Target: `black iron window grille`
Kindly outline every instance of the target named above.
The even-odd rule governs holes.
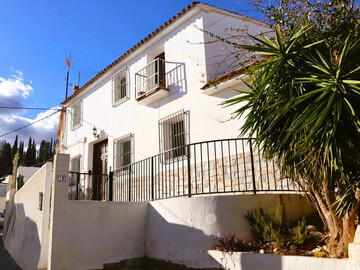
[[[114,169],[120,169],[120,167],[123,171],[127,170],[131,170],[129,165],[133,162],[134,162],[134,134],[130,133],[126,135],[119,138],[114,141]]]
[[[72,115],[71,120],[71,129],[74,130],[81,126],[82,126],[82,101],[80,101],[73,105],[71,112]]]
[[[112,100],[113,106],[116,106],[120,104],[129,99],[128,82],[129,84],[128,75],[128,68],[124,68],[121,70],[112,77]]]
[[[185,146],[189,143],[189,112],[186,112],[183,110],[180,111],[159,120],[159,141],[160,153],[164,153],[163,157],[165,162],[180,158],[181,159],[186,157],[187,155]]]

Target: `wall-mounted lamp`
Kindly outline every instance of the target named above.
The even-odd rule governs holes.
[[[99,136],[97,128],[94,126],[93,130],[92,128],[93,132],[94,138],[99,138]]]

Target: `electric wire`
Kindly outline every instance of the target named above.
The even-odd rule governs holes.
[[[21,127],[11,131],[4,134],[0,135],[0,138],[13,133],[17,131],[21,130],[25,128],[35,124],[50,117],[55,114],[63,110],[61,109],[57,109],[57,111],[51,114],[37,120],[33,122]]]
[[[19,109],[24,110],[59,110],[59,108],[44,108],[28,107],[20,107],[4,106],[0,106],[0,109],[17,109],[21,110]]]

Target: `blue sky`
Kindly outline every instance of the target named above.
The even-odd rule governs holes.
[[[78,72],[80,72],[80,85],[82,85],[138,42],[193,1],[146,1],[142,0],[132,1],[108,0],[39,0],[33,1],[3,0],[0,7],[0,106],[19,106],[55,108],[65,99],[65,85],[66,71],[64,67],[64,58],[71,52],[76,64],[70,75],[70,83],[77,84]],[[51,113],[38,111],[13,111],[0,109],[0,136],[16,128],[23,126]],[[17,132],[26,143],[30,134],[39,143],[43,139],[55,138],[59,113],[35,125]],[[213,0],[203,2],[253,17],[258,17],[248,4],[232,0],[227,1]],[[7,136],[0,137],[0,141],[5,139],[12,144],[16,133]]]

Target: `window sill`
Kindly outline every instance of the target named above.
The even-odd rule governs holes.
[[[71,131],[74,131],[82,126],[82,124],[78,124],[80,125],[77,125],[73,127],[71,127]]]
[[[116,107],[124,103],[129,100],[129,96],[128,98],[127,96],[123,98],[116,102],[114,102],[112,106],[115,107]]]

